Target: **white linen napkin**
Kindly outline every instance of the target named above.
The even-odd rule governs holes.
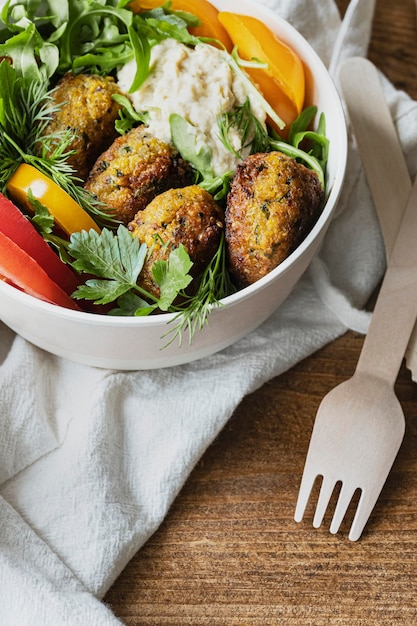
[[[54,357],[26,342],[0,323],[0,625],[5,626],[109,626],[121,623],[101,601],[102,597],[130,559],[157,528],[196,463],[246,395],[351,328],[366,330],[369,315],[360,310],[380,279],[385,266],[384,249],[377,220],[356,149],[351,140],[346,182],[336,217],[332,223],[321,252],[284,305],[256,331],[220,353],[190,364],[162,370],[127,372],[100,370]],[[257,0],[285,17],[308,39],[334,73],[345,56],[366,55],[374,1],[352,0],[343,27],[334,0],[314,2],[307,0]],[[412,175],[417,164],[410,159],[417,146],[417,103],[385,82],[385,87]]]

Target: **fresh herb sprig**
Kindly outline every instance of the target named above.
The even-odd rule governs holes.
[[[131,101],[128,97],[120,94],[113,94],[112,97],[121,107],[119,111],[119,117],[115,123],[115,128],[118,133],[122,135],[130,131],[134,127],[141,124],[147,124],[149,120],[149,116],[148,112],[138,112],[135,110]]]
[[[186,289],[192,279],[189,273],[192,263],[183,245],[172,250],[167,260],[157,260],[152,267],[152,273],[160,291],[159,298],[138,284],[138,278],[148,254],[148,246],[132,236],[125,226],[120,225],[116,233],[104,228],[100,234],[93,230],[74,233],[71,237],[67,252],[75,259],[71,264],[78,272],[91,274],[97,277],[88,279],[85,284],[79,286],[72,296],[76,299],[92,300],[95,304],[102,305],[117,301],[119,306],[112,314],[132,314],[132,302],[135,302],[134,315],[147,315],[155,310],[168,311],[172,310],[172,304],[180,292]]]
[[[13,4],[8,0],[0,12],[5,29],[1,36],[3,41],[0,45],[0,56],[12,59],[14,69],[28,81],[45,82],[57,73],[89,71],[93,73],[107,74],[114,73],[120,65],[134,58],[136,62],[136,73],[131,86],[132,91],[139,88],[148,75],[151,46],[169,37],[192,46],[201,41],[188,32],[187,27],[197,24],[195,16],[185,12],[172,11],[169,1],[161,8],[136,15],[128,8],[129,0],[108,0],[104,2],[97,0],[39,0],[35,2],[24,1]]]
[[[269,148],[270,139],[263,126],[256,116],[253,114],[249,97],[247,97],[244,103],[235,107],[232,111],[219,114],[218,119],[219,135],[222,142],[227,150],[239,158],[243,158],[243,151],[248,151],[250,154],[267,151]],[[241,147],[238,151],[230,140],[230,132],[233,127],[238,131],[241,138]]]
[[[52,98],[47,83],[28,81],[11,66],[6,59],[0,63],[0,188],[4,191],[8,180],[22,162],[32,165],[44,173],[63,189],[95,219],[99,225],[114,225],[116,221],[109,212],[103,210],[101,203],[83,187],[81,179],[77,178],[67,159],[72,152],[69,148],[74,138],[72,130],[65,130],[52,134],[45,134],[45,129],[58,107],[52,103]]]
[[[198,287],[190,294],[186,291],[193,279],[190,273],[193,264],[185,247],[181,245],[170,252],[167,260],[157,260],[152,267],[153,277],[160,290],[159,298],[138,284],[138,278],[149,253],[147,246],[132,235],[126,227],[119,226],[117,233],[105,229],[99,234],[93,230],[72,234],[68,248],[68,253],[72,258],[72,266],[80,273],[92,274],[97,278],[90,278],[74,292],[73,298],[91,301],[97,305],[106,305],[117,301],[117,306],[109,311],[110,315],[131,316],[146,316],[156,311],[178,313],[171,321],[174,326],[162,337],[168,337],[167,345],[178,339],[180,346],[185,332],[191,341],[197,331],[202,329],[207,322],[212,306],[220,306],[220,300],[235,291],[226,268],[225,239],[223,234],[217,251],[198,279]]]
[[[211,158],[212,156],[211,148],[205,144],[197,148],[195,135],[192,125],[184,118],[177,114],[172,114],[169,120],[172,140],[182,158],[193,166],[196,172],[196,183],[213,195],[214,199],[218,201],[225,197],[228,191],[230,181],[233,175],[232,171],[225,172],[222,176],[216,176],[212,168]]]
[[[226,51],[223,51],[224,58],[228,63],[233,71],[240,79],[244,86],[249,98],[253,101],[257,101],[262,109],[263,109],[280,130],[284,129],[285,124],[278,114],[267,101],[252,81],[249,76],[244,70],[245,67],[256,67],[260,68],[265,67],[264,63],[255,60],[251,61],[244,60],[239,57],[237,47],[235,47],[229,55]]]
[[[329,148],[329,141],[326,135],[325,115],[321,113],[316,130],[311,130],[311,125],[317,113],[317,106],[306,107],[291,125],[288,138],[285,142],[274,130],[269,134],[267,128],[262,125],[252,112],[249,97],[244,104],[237,107],[231,112],[220,115],[218,119],[219,135],[225,148],[237,157],[244,158],[243,151],[248,149],[251,154],[258,152],[267,152],[273,150],[277,150],[297,160],[316,172],[324,190]],[[230,140],[230,131],[233,127],[242,134],[242,148],[237,152]],[[252,137],[248,142],[247,137],[252,133]]]
[[[169,344],[176,339],[182,344],[184,334],[187,333],[190,345],[196,333],[201,330],[208,323],[211,310],[215,306],[222,306],[220,301],[227,296],[235,292],[236,288],[231,281],[226,265],[225,238],[223,233],[219,245],[215,254],[201,275],[196,292],[191,295],[181,293],[181,304],[176,306],[178,313],[171,322],[174,326],[163,337],[169,337]]]
[[[288,141],[284,141],[275,133],[273,133],[270,141],[270,149],[278,150],[295,159],[302,162],[308,167],[317,173],[323,189],[325,189],[326,181],[326,172],[329,153],[329,141],[326,135],[326,124],[325,115],[321,113],[316,130],[311,130],[310,127],[313,120],[317,114],[317,106],[309,106],[304,109],[298,117],[292,124],[289,132]],[[306,148],[302,147],[307,144]]]
[[[61,237],[55,233],[55,220],[46,207],[34,197],[32,192],[30,189],[28,193],[28,198],[33,210],[33,214],[28,217],[36,229],[46,242],[50,244],[55,250],[64,263],[70,263],[72,259],[67,253],[68,245],[69,245],[68,240]]]

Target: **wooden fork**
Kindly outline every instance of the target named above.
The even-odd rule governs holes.
[[[307,456],[295,513],[295,521],[301,521],[314,484],[317,477],[323,477],[313,522],[314,528],[320,526],[336,484],[342,483],[330,528],[331,533],[337,533],[353,496],[358,489],[361,493],[348,538],[354,541],[359,538],[382,489],[400,447],[404,435],[405,423],[403,412],[394,392],[394,385],[417,315],[417,179],[413,186],[390,258],[357,366],[352,378],[333,389],[322,401],[318,410]]]

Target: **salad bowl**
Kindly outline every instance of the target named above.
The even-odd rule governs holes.
[[[220,10],[254,16],[261,20],[283,41],[293,48],[303,62],[306,76],[306,104],[316,105],[319,113],[324,113],[326,121],[326,134],[329,140],[329,155],[327,169],[326,196],[324,207],[317,221],[300,245],[277,267],[260,280],[223,299],[218,306],[213,306],[206,323],[195,333],[190,341],[185,333],[181,341],[167,341],[167,335],[175,322],[176,313],[157,314],[146,317],[116,317],[66,309],[35,298],[0,280],[0,319],[15,332],[33,344],[55,355],[96,367],[123,370],[154,369],[175,366],[206,357],[227,347],[252,331],[265,321],[284,301],[293,289],[319,249],[333,215],[341,191],[346,167],[347,151],[346,125],[339,95],[325,66],[310,45],[288,22],[252,0],[213,0],[212,4]]]

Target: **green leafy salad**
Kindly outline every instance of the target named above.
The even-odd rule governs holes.
[[[129,0],[7,0],[1,10],[0,54],[0,189],[7,197],[7,183],[22,162],[35,167],[60,187],[87,212],[99,227],[99,231],[83,230],[66,238],[58,228],[50,211],[28,192],[32,209],[27,216],[44,239],[55,249],[61,260],[87,279],[72,295],[75,300],[92,303],[94,312],[109,314],[142,316],[164,312],[174,313],[173,323],[167,335],[180,340],[186,330],[190,339],[207,321],[211,308],[236,290],[228,274],[224,234],[215,254],[198,277],[193,276],[190,256],[182,244],[170,252],[168,259],[154,262],[152,273],[159,290],[158,296],[139,286],[138,279],[151,249],[136,238],[95,195],[89,192],[68,161],[75,132],[71,128],[52,134],[45,134],[46,127],[59,105],[53,104],[52,94],[57,81],[68,72],[117,77],[118,70],[133,59],[136,68],[128,94],[112,96],[121,107],[115,128],[120,135],[148,122],[147,111],[137,111],[132,104],[131,94],[139,90],[149,76],[152,48],[168,38],[191,47],[202,45],[211,46],[213,42],[190,34],[188,29],[199,25],[199,19],[191,13],[172,10],[169,0],[157,8],[136,14],[129,9]],[[236,48],[229,54],[217,41],[217,46],[233,71],[247,88],[247,99],[227,113],[219,111],[217,118],[218,134],[225,149],[238,159],[244,157],[231,140],[231,131],[239,131],[246,155],[277,150],[297,160],[316,172],[324,190],[328,149],[324,115],[319,116],[315,131],[310,130],[318,110],[313,106],[307,107],[292,124],[285,140],[270,125],[261,125],[253,112],[251,104],[253,97],[262,103],[269,119],[281,121],[246,74],[245,64]],[[169,117],[171,140],[180,155],[192,168],[195,183],[210,193],[221,206],[225,204],[234,172],[229,169],[220,175],[213,170],[211,148],[207,145],[197,146],[189,122],[179,112]],[[254,58],[250,65],[263,65]]]

